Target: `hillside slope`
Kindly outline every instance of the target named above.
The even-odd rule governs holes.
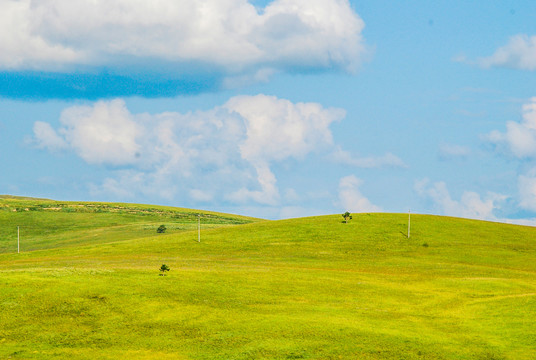
[[[201,243],[197,243],[197,232],[191,231],[112,242],[86,242],[78,245],[19,254],[0,254],[0,358],[41,359],[157,359],[165,357],[179,359],[536,359],[536,327],[533,320],[536,309],[536,228],[443,217],[413,215],[411,238],[406,238],[407,214],[358,214],[346,225],[340,215],[276,221],[267,221],[202,230]],[[163,262],[172,268],[167,276],[159,276],[158,269]]]
[[[21,240],[22,251],[27,251],[93,243],[99,243],[153,236],[160,225],[165,225],[169,234],[195,229],[199,220],[205,228],[242,224],[260,220],[241,216],[205,211],[161,206],[132,204],[83,202],[69,202],[0,195],[0,253],[16,252],[18,235]]]

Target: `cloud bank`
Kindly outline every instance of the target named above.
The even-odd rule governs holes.
[[[65,151],[74,153],[88,164],[106,168],[114,174],[99,184],[92,184],[91,190],[95,196],[107,195],[117,199],[129,199],[138,196],[159,197],[166,200],[235,204],[253,204],[290,209],[301,196],[291,187],[280,190],[274,168],[276,164],[305,161],[311,153],[334,164],[340,164],[341,160],[332,154],[344,154],[343,165],[363,168],[393,166],[404,166],[402,160],[391,154],[379,157],[355,158],[335,143],[329,126],[345,118],[346,112],[342,109],[324,107],[317,103],[294,103],[288,100],[262,94],[254,96],[234,96],[222,105],[208,110],[185,113],[165,112],[155,114],[131,113],[122,99],[103,100],[87,105],[74,106],[64,109],[59,119],[60,125],[56,130],[47,122],[38,121],[34,122],[33,141],[35,147],[53,152]],[[339,188],[340,205],[355,212],[380,211],[379,207],[372,204],[359,192],[360,180],[351,176],[342,179]],[[337,196],[337,188],[332,191]]]
[[[86,74],[81,84],[76,82],[77,77],[66,77],[76,83],[71,90],[84,94],[80,86],[95,90],[94,82],[99,80],[90,74],[103,73],[108,79],[119,83],[119,89],[107,89],[113,95],[130,82],[139,86],[148,80],[183,91],[215,87],[223,85],[236,86],[244,82],[265,80],[273,73],[284,71],[342,70],[354,72],[367,52],[361,34],[365,24],[351,7],[348,0],[274,0],[259,10],[246,0],[161,0],[150,2],[135,0],[82,0],[74,2],[67,0],[5,0],[0,3],[0,70],[13,81],[21,77],[28,87],[36,76],[47,81],[45,74],[54,74],[48,82],[59,87],[53,79],[73,73]],[[11,91],[13,96],[25,90],[17,88]],[[202,76],[204,81],[197,81],[193,74]]]
[[[128,198],[136,194],[154,195],[168,199],[187,197],[195,201],[228,201],[234,203],[255,203],[267,205],[280,205],[281,195],[271,166],[275,163],[290,159],[299,160],[314,152],[328,151],[334,147],[330,126],[334,122],[339,121],[346,115],[342,109],[326,108],[316,103],[295,103],[272,96],[259,95],[233,97],[223,105],[209,110],[182,114],[174,112],[166,112],[158,114],[131,114],[123,100],[101,101],[85,106],[74,106],[63,110],[60,119],[61,126],[57,129],[44,122],[34,122],[34,141],[37,146],[52,151],[72,151],[87,163],[110,167],[117,175],[93,186],[94,193],[106,193],[123,198]]]

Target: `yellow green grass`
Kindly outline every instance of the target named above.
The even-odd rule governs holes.
[[[20,212],[0,210],[0,226],[12,226],[33,212],[32,221],[51,216],[66,215],[61,224],[48,233],[46,243],[34,233],[35,250],[17,254],[7,244],[0,255],[0,359],[384,359],[536,359],[536,228],[434,216],[412,215],[411,239],[406,238],[407,214],[355,214],[346,225],[340,215],[274,221],[265,221],[219,214],[202,229],[201,243],[197,243],[197,216],[159,218],[154,214],[148,215],[108,212],[72,212],[24,209]],[[69,226],[69,215],[87,214],[97,226]],[[160,222],[177,229],[167,234],[155,234]],[[109,208],[132,207],[143,210],[144,205],[108,204]],[[159,276],[159,267],[165,263],[172,269],[166,276]],[[194,210],[168,208],[179,213],[196,214]],[[81,236],[96,229],[102,232],[93,237]],[[42,220],[43,231],[52,220]]]
[[[17,237],[21,237],[20,246],[23,251],[29,251],[85,244],[119,241],[129,239],[153,236],[160,225],[165,225],[167,229],[166,233],[174,233],[196,229],[198,220],[202,223],[204,228],[208,228],[248,223],[259,219],[241,216],[205,211],[159,206],[111,203],[67,202],[7,196],[0,196],[0,253],[18,251]]]

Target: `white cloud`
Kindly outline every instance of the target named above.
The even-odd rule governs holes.
[[[62,112],[59,127],[55,130],[48,123],[36,122],[34,126],[34,140],[41,148],[74,152],[89,164],[111,166],[112,176],[97,184],[91,184],[91,193],[95,196],[112,195],[125,200],[140,195],[178,201],[248,204],[254,203],[273,207],[298,206],[298,202],[318,198],[320,192],[301,195],[289,187],[280,192],[276,175],[272,168],[275,163],[291,159],[300,161],[312,153],[347,153],[334,143],[330,125],[346,116],[344,110],[324,107],[316,103],[295,103],[272,96],[234,96],[224,104],[208,110],[187,113],[167,112],[152,114],[145,113],[131,114],[123,100],[99,101],[89,105],[69,107]],[[359,192],[360,180],[354,177],[341,179],[339,197],[342,206],[353,211],[381,211],[379,207],[372,204]],[[351,165],[368,167],[383,166],[403,166],[402,161],[390,153],[383,157],[365,159]],[[322,193],[322,201],[327,201],[331,195]]]
[[[431,185],[428,179],[424,179],[415,183],[415,190],[417,194],[426,199],[431,201],[437,210],[443,215],[484,220],[498,221],[493,212],[500,207],[498,203],[506,199],[505,196],[489,192],[483,200],[478,193],[466,191],[462,194],[460,201],[453,200],[444,182],[437,182]]]
[[[331,145],[333,141],[331,132],[329,128],[332,122],[341,120],[346,115],[344,110],[331,108],[325,109],[318,103],[300,103],[294,104],[287,100],[277,98],[273,96],[259,95],[255,96],[240,96],[232,98],[223,106],[231,111],[237,113],[246,120],[247,132],[247,139],[240,145],[242,157],[252,162],[261,161],[280,160],[291,157],[300,159],[313,150],[321,146]]]
[[[31,1],[4,0],[0,2],[0,47],[2,50],[0,53],[0,69],[5,69],[9,70],[16,69],[32,70],[41,68],[51,70],[55,70],[65,64],[82,61],[82,54],[66,45],[55,41],[46,39],[44,35],[35,30],[36,22],[36,12]]]
[[[276,184],[277,180],[275,176],[269,168],[268,164],[264,163],[265,164],[256,164],[255,166],[257,177],[257,181],[260,186],[260,190],[251,190],[245,187],[243,187],[225,197],[228,199],[237,203],[246,203],[252,200],[257,203],[269,205],[277,205],[280,198],[279,190]]]
[[[68,108],[62,112],[60,120],[63,126],[60,131],[66,142],[72,146],[77,154],[89,163],[118,165],[131,164],[137,161],[141,148],[137,141],[144,131],[143,127],[133,119],[123,100],[115,100],[107,102],[101,101],[91,106],[79,106]]]
[[[177,196],[179,189],[174,180],[168,177],[161,177],[158,171],[154,173],[141,171],[134,169],[129,170],[120,170],[116,172],[116,178],[107,178],[100,184],[90,184],[90,191],[93,196],[111,195],[123,199],[130,199],[139,194],[152,197],[157,197],[168,200],[172,200]]]
[[[52,151],[68,147],[66,141],[60,136],[56,132],[49,123],[38,121],[36,121],[33,126],[33,130],[36,141],[37,146],[41,148],[46,148]]]
[[[532,97],[529,102],[523,105],[523,112],[521,122],[508,121],[506,124],[506,132],[503,133],[496,130],[484,136],[487,141],[497,146],[498,150],[511,155],[520,160],[524,166],[533,166],[533,162],[536,158],[536,97]],[[536,169],[534,167],[522,175],[519,175],[517,179],[518,195],[518,204],[521,209],[536,212]],[[531,224],[532,220],[526,220],[520,219],[511,222],[525,224]]]
[[[229,100],[223,107],[232,113],[238,114],[245,121],[246,131],[246,137],[240,144],[240,151],[241,157],[251,163],[255,167],[260,190],[249,190],[244,187],[229,195],[229,199],[239,202],[246,202],[250,200],[265,204],[274,205],[279,202],[280,196],[276,183],[277,181],[269,166],[270,162],[293,158],[299,159],[313,151],[332,145],[332,135],[329,127],[332,122],[340,120],[345,116],[344,110],[331,108],[325,109],[318,103],[293,103],[284,99],[279,99],[273,96],[258,95],[256,96],[238,96]]]
[[[506,132],[502,133],[498,131],[494,131],[485,136],[488,141],[499,146],[506,146],[507,150],[512,153],[515,157],[522,158],[536,158],[536,97],[532,97],[529,102],[523,106],[523,116],[521,122],[508,121],[506,125]]]
[[[443,143],[439,147],[439,156],[441,159],[445,159],[464,158],[468,157],[471,153],[471,149],[469,147],[460,145]]]
[[[366,53],[361,33],[365,24],[351,7],[348,0],[273,0],[260,12],[246,0],[161,0],[149,2],[140,0],[42,0],[2,0],[0,6],[0,70],[17,70],[70,71],[75,68],[104,67],[120,70],[130,66],[141,67],[152,72],[179,73],[190,73],[194,70],[223,71],[231,77],[246,73],[258,79],[278,70],[295,69],[327,69],[336,68],[354,71]],[[168,66],[158,67],[154,66],[155,61]]]
[[[532,211],[536,211],[536,169],[533,169],[524,175],[520,175],[518,178],[518,185],[520,200],[519,204],[521,208]]]
[[[353,175],[340,178],[339,187],[339,202],[342,209],[353,213],[372,212],[379,212],[383,210],[381,208],[373,204],[359,191],[359,187],[362,185],[362,181]]]
[[[520,34],[510,38],[508,43],[504,46],[497,49],[494,54],[489,57],[482,58],[478,60],[478,64],[485,68],[494,67],[506,67],[524,70],[536,70],[536,36],[529,36],[525,34]]]
[[[140,155],[139,152],[141,148],[137,141],[144,131],[143,127],[133,119],[122,100],[115,100],[108,102],[100,101],[91,106],[76,106],[65,109],[62,113],[60,119],[62,126],[57,132],[48,123],[37,121],[34,125],[34,136],[38,146],[52,150],[71,148],[88,163],[97,164],[125,165],[135,163]]]
[[[143,194],[170,199],[187,196],[195,201],[228,200],[238,203],[254,202],[274,206],[282,201],[277,184],[277,179],[271,168],[272,163],[290,158],[300,159],[310,153],[332,146],[332,135],[328,125],[344,117],[344,111],[337,109],[327,109],[316,103],[295,103],[271,96],[258,95],[233,97],[226,104],[209,110],[183,114],[172,112],[156,114],[131,114],[122,100],[100,101],[88,106],[74,106],[64,110],[60,118],[61,126],[56,131],[47,123],[37,122],[34,126],[34,137],[39,145],[50,150],[61,148],[75,152],[88,163],[119,166],[116,176],[92,187],[93,194],[109,193],[126,198],[134,194]]]
[[[328,157],[335,162],[351,166],[362,168],[398,167],[405,168],[409,167],[399,158],[391,153],[386,153],[385,155],[378,157],[363,157],[365,158],[354,157],[348,152],[339,147],[337,147]]]

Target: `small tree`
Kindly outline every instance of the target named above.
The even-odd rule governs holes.
[[[160,225],[157,230],[157,233],[165,233],[166,229],[165,225]]]
[[[343,214],[342,215],[343,219],[344,218],[345,223],[347,223],[349,219],[353,219],[352,218],[351,214],[347,211]]]
[[[163,272],[159,275],[161,276],[165,276],[165,272],[170,270],[169,266],[165,264],[162,264],[161,268],[160,266],[160,271]]]

